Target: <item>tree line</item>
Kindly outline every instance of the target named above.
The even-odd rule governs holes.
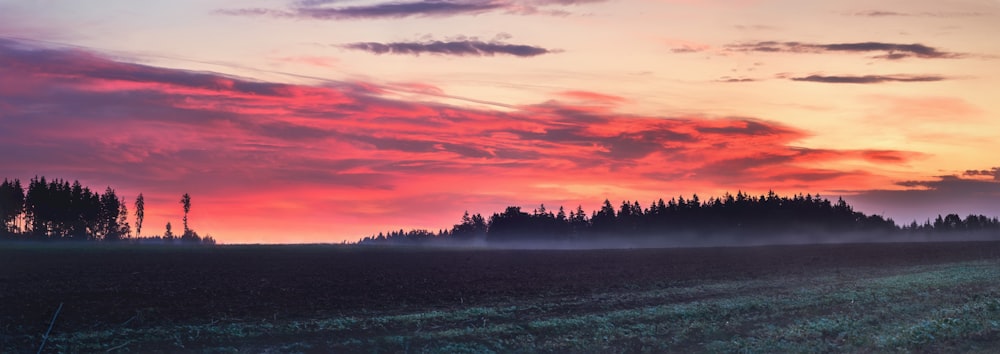
[[[701,200],[696,194],[688,198],[682,196],[666,201],[659,199],[644,207],[637,201],[624,201],[616,208],[609,200],[605,200],[600,209],[589,214],[580,206],[568,212],[561,206],[554,212],[542,205],[530,212],[523,211],[519,206],[509,206],[502,212],[492,214],[488,219],[479,214],[470,215],[467,211],[459,223],[450,228],[433,232],[426,230],[396,231],[363,237],[359,244],[416,244],[436,241],[471,242],[483,241],[493,243],[539,241],[574,242],[578,241],[627,239],[638,240],[667,240],[674,238],[698,239],[706,241],[722,237],[738,237],[747,240],[785,235],[829,235],[862,234],[895,236],[911,234],[918,235],[940,235],[958,232],[979,233],[1000,236],[1000,220],[980,215],[970,215],[965,218],[952,214],[919,224],[915,221],[911,224],[900,227],[890,218],[858,212],[840,197],[835,203],[818,195],[779,196],[772,191],[765,195],[753,196],[742,192]]]
[[[76,181],[72,183],[62,179],[48,179],[36,176],[29,181],[26,189],[18,179],[5,179],[0,185],[0,239],[44,241],[54,240],[95,241],[117,242],[115,241],[214,244],[215,240],[210,236],[200,237],[198,233],[188,227],[188,216],[191,206],[191,198],[186,192],[181,199],[184,214],[182,235],[175,235],[168,221],[163,235],[141,236],[145,212],[145,200],[141,192],[137,197],[133,205],[135,209],[135,236],[128,220],[129,214],[126,200],[118,195],[109,185],[103,193],[95,192]]]

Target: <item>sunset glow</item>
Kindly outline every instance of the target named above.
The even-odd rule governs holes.
[[[1000,64],[1000,2],[990,0],[936,1],[634,0],[373,1],[369,0],[155,1],[103,1],[99,9],[82,2],[0,1],[0,178],[50,177],[77,180],[99,191],[110,185],[130,204],[141,191],[147,201],[144,234],[161,234],[166,222],[181,223],[180,195],[192,194],[191,228],[226,243],[342,242],[386,230],[450,228],[464,212],[491,214],[507,206],[596,209],[604,199],[650,201],[695,193],[704,198],[730,192],[818,193],[831,199],[842,197],[862,211],[885,215],[902,224],[946,213],[1000,215]]]

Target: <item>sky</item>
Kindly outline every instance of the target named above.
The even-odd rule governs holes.
[[[901,224],[949,213],[1000,215],[1000,40],[1000,0],[812,1],[778,0],[106,0],[99,2],[60,0],[0,0],[0,156],[0,177],[28,180],[35,176],[76,180],[100,192],[110,185],[130,206],[140,192],[145,198],[144,235],[163,233],[165,223],[181,224],[181,194],[191,194],[190,228],[224,243],[349,242],[387,229],[449,229],[466,211],[488,215],[510,206],[595,210],[604,201],[638,200],[645,206],[657,199],[696,194],[703,199],[728,193],[818,194],[831,199],[842,197],[860,211],[888,216]]]

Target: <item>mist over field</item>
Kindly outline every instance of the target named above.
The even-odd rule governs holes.
[[[756,235],[738,234],[721,235],[673,234],[668,237],[649,237],[627,238],[609,236],[587,240],[547,241],[541,236],[538,241],[532,241],[530,236],[524,238],[529,240],[488,242],[484,240],[474,241],[442,241],[425,243],[385,245],[362,245],[362,247],[405,247],[437,249],[504,250],[590,250],[613,249],[664,248],[750,247],[776,245],[846,244],[902,243],[925,242],[997,241],[1000,235],[986,232],[955,235],[865,233]]]

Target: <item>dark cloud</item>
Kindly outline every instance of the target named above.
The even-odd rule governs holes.
[[[464,14],[476,14],[498,9],[505,7],[502,3],[485,1],[469,2],[434,1],[418,1],[414,2],[397,2],[360,6],[334,8],[322,7],[301,7],[294,10],[294,14],[298,17],[302,17],[318,19],[348,19],[371,18],[398,18],[414,16],[448,16]]]
[[[542,14],[565,15],[566,11],[554,10],[542,11],[536,7],[561,6],[570,6],[607,1],[605,0],[542,0],[526,1],[504,0],[476,0],[454,1],[437,0],[421,1],[398,1],[367,5],[332,7],[327,5],[343,2],[335,0],[299,0],[292,3],[288,10],[281,10],[257,8],[229,9],[215,10],[217,14],[240,16],[263,16],[318,19],[325,20],[361,19],[452,16],[461,15],[474,15],[494,11],[505,11],[509,13],[528,14]]]
[[[968,170],[963,173],[963,175],[968,176],[992,176],[995,181],[1000,181],[1000,167],[994,167],[989,170]]]
[[[909,57],[930,58],[957,58],[963,56],[962,54],[945,52],[940,51],[935,48],[920,44],[903,44],[872,42],[865,42],[861,43],[849,43],[817,45],[821,49],[828,51],[859,52],[886,52],[886,55],[875,56],[875,58],[895,60]]]
[[[773,124],[750,119],[742,119],[734,121],[740,124],[722,127],[698,127],[697,131],[701,133],[720,134],[730,136],[768,136],[794,134],[796,133],[789,129]]]
[[[824,44],[793,42],[761,41],[763,42],[732,44],[725,46],[726,50],[744,52],[774,52],[807,53],[853,52],[860,53],[880,52],[885,53],[872,58],[892,60],[914,57],[928,59],[953,58],[962,58],[965,54],[942,51],[936,48],[917,43],[907,44],[876,42],[865,42]]]
[[[737,182],[743,179],[749,174],[759,174],[772,167],[789,163],[794,161],[797,156],[791,155],[781,155],[767,153],[748,156],[714,161],[703,165],[694,171],[697,176],[704,178],[709,178],[724,182]]]
[[[865,84],[873,84],[889,82],[928,82],[941,81],[947,79],[941,76],[936,76],[930,75],[926,76],[904,75],[875,75],[853,76],[835,76],[811,75],[803,77],[792,77],[791,80],[800,81],[830,83]]]
[[[475,40],[462,40],[460,41],[399,42],[386,43],[368,42],[362,42],[345,44],[340,46],[347,49],[366,51],[377,54],[410,54],[417,55],[426,53],[443,55],[464,56],[491,56],[499,54],[510,55],[521,57],[530,57],[553,52],[552,50],[535,46],[499,43],[500,42],[486,42]]]
[[[614,137],[599,139],[590,138],[591,141],[596,140],[608,148],[607,156],[617,160],[629,160],[642,158],[656,152],[670,153],[676,149],[666,147],[668,143],[687,142],[695,141],[693,137],[689,135],[681,133],[677,133],[667,130],[659,131],[648,131],[635,134],[622,134]]]
[[[77,50],[25,48],[10,41],[2,41],[0,45],[0,65],[12,70],[35,70],[42,68],[52,74],[72,75],[94,79],[116,80],[143,83],[160,83],[195,88],[230,91],[257,95],[278,96],[286,96],[288,85],[283,84],[268,83],[228,77],[215,73],[209,73],[175,70],[128,63],[117,63],[108,66],[106,60],[89,53]]]
[[[844,197],[860,210],[871,213],[887,214],[898,222],[907,223],[914,220],[921,222],[941,214],[956,213],[962,216],[970,214],[984,214],[988,216],[1000,216],[1000,195],[1000,180],[967,179],[956,175],[937,176],[932,180],[898,182],[897,185],[907,188],[903,190],[875,190],[856,192]],[[977,175],[981,172],[992,173],[998,169],[973,172]]]
[[[462,156],[472,158],[490,158],[494,157],[494,154],[487,150],[477,147],[468,145],[449,143],[443,143],[438,146],[443,150],[455,153]]]
[[[328,7],[320,6],[332,1],[305,1],[296,3],[294,7],[288,10],[267,9],[261,8],[219,9],[214,12],[221,15],[244,16],[263,16],[319,19],[328,20],[394,18],[448,16],[468,14],[472,15],[505,8],[505,3],[484,1],[472,2],[432,1],[394,2],[369,5],[338,7]]]

